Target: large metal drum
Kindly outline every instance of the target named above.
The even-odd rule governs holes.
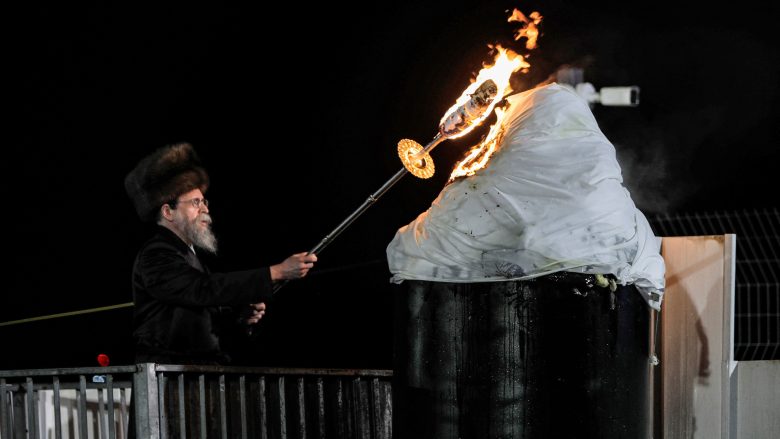
[[[559,273],[535,280],[481,283],[455,283],[407,281],[399,286],[395,312],[394,436],[405,439],[572,438],[647,438],[649,434],[649,308],[633,286],[618,286],[617,291],[593,285],[594,276],[568,273]]]

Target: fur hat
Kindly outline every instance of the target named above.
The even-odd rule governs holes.
[[[187,143],[179,143],[160,148],[141,160],[138,164],[125,178],[125,188],[128,195],[133,202],[138,215],[143,221],[150,222],[156,219],[158,209],[167,202],[175,199],[180,195],[197,188],[205,192],[209,185],[209,178],[192,146]]]

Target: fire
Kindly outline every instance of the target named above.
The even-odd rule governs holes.
[[[468,152],[465,158],[460,161],[455,167],[450,176],[449,182],[459,177],[475,175],[476,171],[486,166],[490,158],[497,148],[503,138],[504,128],[502,124],[505,115],[505,111],[501,108],[496,108],[497,122],[491,126],[489,133],[483,141]]]
[[[522,55],[517,54],[509,49],[505,49],[500,46],[496,46],[498,53],[495,58],[493,65],[485,67],[480,71],[472,84],[466,89],[453,106],[449,108],[440,122],[440,126],[445,126],[450,115],[456,112],[460,108],[464,106],[471,100],[472,96],[482,84],[491,79],[496,84],[498,91],[486,111],[478,118],[470,122],[469,126],[458,133],[448,138],[456,138],[461,137],[472,131],[475,127],[481,124],[490,114],[497,103],[503,99],[505,95],[512,91],[509,84],[509,80],[512,74],[522,68],[526,68],[531,66],[525,60]]]
[[[484,116],[461,134],[452,137],[459,137],[470,131],[488,117],[494,106],[512,91],[509,82],[511,75],[521,69],[526,69],[531,66],[523,57],[507,49],[497,46],[498,53],[493,66],[484,68],[479,73],[475,81],[464,93],[455,105],[446,113],[448,114],[468,99],[475,89],[487,79],[493,79],[498,86],[499,91],[489,110],[485,112]],[[500,108],[495,108],[497,119],[486,137],[469,151],[464,159],[457,163],[450,176],[449,182],[459,177],[467,177],[473,175],[479,170],[484,168],[502,140],[504,128],[503,121],[506,113]],[[536,47],[536,41],[539,34],[537,26],[541,21],[542,17],[537,11],[530,14],[530,19],[515,8],[507,22],[521,22],[526,24],[515,33],[515,41],[525,36],[527,39],[526,48],[530,50]]]
[[[516,31],[514,39],[519,40],[524,37],[527,37],[526,48],[530,50],[536,48],[536,44],[539,34],[537,26],[541,21],[543,17],[539,13],[534,11],[530,15],[530,19],[517,9],[514,9],[512,15],[508,18],[508,22],[523,22],[527,25]]]

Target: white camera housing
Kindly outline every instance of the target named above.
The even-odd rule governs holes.
[[[627,106],[634,107],[639,104],[639,86],[628,86],[624,87],[604,87],[599,90],[599,101],[602,105],[609,106]]]
[[[566,66],[560,68],[556,73],[556,82],[573,90],[591,105],[598,103],[605,106],[635,107],[639,105],[639,94],[640,90],[638,86],[604,87],[598,90],[590,83],[584,81],[584,72],[582,68]]]
[[[634,107],[639,105],[639,94],[640,90],[638,86],[612,87],[604,87],[597,91],[591,83],[585,82],[577,83],[573,90],[590,104],[599,103],[605,106],[623,106]]]

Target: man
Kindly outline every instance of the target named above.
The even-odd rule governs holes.
[[[134,336],[136,347],[136,362],[195,364],[223,364],[230,361],[220,346],[219,335],[228,320],[238,325],[239,315],[236,311],[240,306],[245,308],[240,319],[243,325],[255,325],[265,313],[265,304],[271,296],[274,282],[305,277],[317,259],[316,255],[303,253],[294,254],[278,264],[262,268],[224,273],[211,273],[200,261],[196,251],[217,252],[217,241],[211,230],[212,221],[204,194],[209,186],[209,178],[190,144],[180,143],[161,148],[144,158],[125,178],[125,187],[141,220],[158,224],[157,232],[139,251],[133,267],[132,284],[135,305],[134,316]]]

